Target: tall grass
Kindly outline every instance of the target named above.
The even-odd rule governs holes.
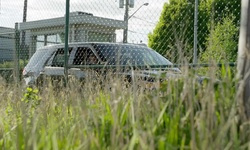
[[[5,84],[3,80],[0,86],[0,149],[98,149],[190,149],[249,149],[249,122],[239,122],[237,111],[238,108],[235,97],[236,90],[234,78],[231,75],[230,70],[224,69],[221,72],[220,82],[216,83],[216,76],[212,73],[216,70],[208,70],[206,76],[210,77],[209,81],[202,84],[197,83],[195,76],[190,70],[183,68],[184,78],[166,81],[158,88],[154,90],[147,90],[141,81],[135,81],[131,86],[125,86],[123,80],[112,77],[103,81],[101,85],[91,80],[87,80],[84,84],[80,84],[75,80],[71,80],[67,88],[56,89],[49,84],[41,88],[31,87],[33,88],[19,87]]]

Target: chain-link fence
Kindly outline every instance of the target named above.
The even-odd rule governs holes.
[[[16,72],[14,75],[23,77],[36,76],[42,72],[48,71],[48,74],[60,75],[71,74],[73,66],[79,65],[83,67],[89,66],[90,60],[93,55],[96,60],[95,65],[99,69],[104,65],[108,65],[116,67],[118,64],[124,67],[129,66],[161,66],[161,68],[172,64],[206,63],[206,66],[214,60],[215,63],[228,63],[236,61],[238,42],[240,14],[240,0],[133,0],[90,0],[80,1],[78,0],[70,1],[68,6],[65,1],[55,0],[34,1],[23,0],[25,1],[17,0],[11,1],[1,0],[0,19],[0,49],[1,53],[0,60],[2,72]],[[149,47],[156,51],[157,53],[152,53],[145,46]],[[65,49],[65,39],[69,42],[69,46]],[[103,43],[117,43],[112,45],[106,45]],[[66,65],[70,68],[65,68],[65,62],[69,62]],[[45,48],[43,46],[58,45]],[[125,45],[121,43],[134,43]],[[68,32],[64,29],[68,26]],[[67,14],[67,9],[69,9],[69,14]],[[28,67],[24,68],[28,63]],[[78,72],[79,77],[81,73]]]

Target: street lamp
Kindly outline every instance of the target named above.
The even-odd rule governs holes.
[[[149,4],[150,3],[145,3],[143,4],[132,14],[128,17],[128,21],[140,8],[144,6],[148,6]]]
[[[144,6],[148,6],[149,4],[150,3],[145,3],[140,6],[136,11],[129,16],[128,13],[129,9],[128,2],[129,4],[129,0],[126,0],[125,8],[124,21],[126,25],[126,28],[124,29],[123,38],[123,43],[127,43],[128,28],[128,21],[140,8]]]

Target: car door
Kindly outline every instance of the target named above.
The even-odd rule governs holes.
[[[57,48],[57,49],[53,55],[44,68],[44,71],[42,73],[43,75],[50,76],[63,77],[64,75],[64,69],[65,55],[64,48]],[[69,47],[69,57],[71,53],[73,51],[73,47]]]

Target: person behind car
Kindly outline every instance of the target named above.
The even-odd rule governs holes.
[[[96,65],[98,62],[98,60],[96,56],[92,53],[91,53],[87,59],[87,62],[85,62],[89,65]]]

